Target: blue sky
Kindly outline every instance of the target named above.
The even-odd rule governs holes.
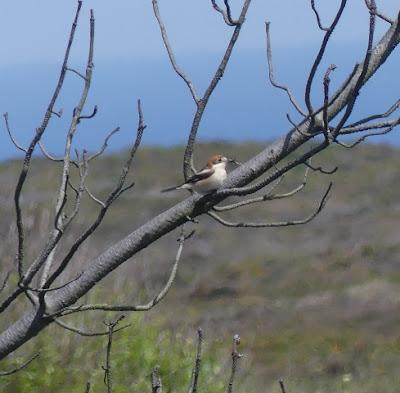
[[[185,85],[173,72],[168,62],[151,6],[151,0],[117,0],[113,2],[102,0],[85,0],[70,65],[83,71],[88,42],[88,25],[89,9],[94,7],[96,20],[95,71],[87,112],[96,103],[99,107],[99,113],[93,121],[84,122],[78,134],[77,146],[93,149],[101,143],[101,137],[117,125],[123,128],[112,144],[113,149],[123,148],[132,138],[136,123],[135,100],[142,97],[147,126],[145,143],[169,145],[185,141],[194,107]],[[263,141],[276,137],[289,127],[285,115],[288,111],[296,117],[282,93],[271,88],[266,81],[265,43],[264,22],[270,20],[275,58],[276,77],[282,82],[290,84],[302,102],[305,78],[322,36],[317,27],[308,0],[253,0],[245,26],[225,76],[212,99],[199,133],[202,139],[253,140]],[[39,124],[57,78],[76,3],[70,0],[44,0],[30,1],[15,0],[2,3],[0,10],[0,38],[2,55],[0,59],[0,112],[9,112],[11,123],[19,140],[26,144]],[[179,63],[191,77],[200,91],[205,88],[221,56],[231,31],[221,20],[220,15],[212,11],[209,0],[159,0],[161,12]],[[343,77],[362,56],[366,43],[368,17],[363,0],[351,0],[335,35],[317,81],[321,81],[322,73],[331,62],[339,66],[332,78],[332,87],[340,85]],[[373,84],[365,89],[360,99],[358,114],[383,111],[397,98],[400,86],[399,78],[395,78],[400,58],[398,51],[379,74]],[[65,109],[63,118],[53,120],[44,139],[50,150],[56,153],[62,151],[62,140],[71,112],[79,96],[80,80],[71,74],[57,107]],[[323,20],[328,24],[340,1],[317,0]],[[399,0],[380,0],[377,6],[387,14],[394,16]],[[0,157],[5,160],[18,154],[7,140],[0,148]],[[231,0],[233,11],[236,15],[243,1]],[[314,97],[318,100],[322,89],[317,82]],[[379,22],[377,38],[386,26]],[[383,140],[395,142],[397,137],[392,136]]]

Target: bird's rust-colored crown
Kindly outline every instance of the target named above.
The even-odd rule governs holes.
[[[207,167],[210,168],[214,165],[222,161],[220,160],[224,157],[223,156],[219,154],[214,154],[216,155],[211,156],[207,162]]]

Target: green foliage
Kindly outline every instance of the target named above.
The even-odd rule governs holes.
[[[164,391],[187,392],[196,351],[195,335],[191,338],[186,338],[169,330],[162,328],[160,324],[149,323],[142,316],[134,315],[126,323],[133,323],[130,327],[114,334],[111,361],[114,389],[114,393],[143,392],[150,390],[150,372],[157,363],[160,368]],[[106,391],[103,381],[104,374],[102,367],[105,363],[107,336],[88,338],[79,337],[72,333],[66,333],[67,337],[57,327],[52,327],[42,334],[36,342],[34,349],[42,354],[25,369],[16,374],[0,379],[0,391],[6,393],[61,393],[82,392],[87,381],[91,382],[94,392]],[[211,393],[223,391],[228,376],[221,374],[220,360],[216,351],[206,349],[203,358],[199,384],[206,391]],[[24,358],[16,358],[1,367],[11,369],[22,362]]]
[[[234,221],[271,221],[305,217],[312,211],[327,182],[333,178],[335,186],[326,208],[315,220],[306,226],[271,230],[232,230],[211,224],[207,217],[201,217],[194,236],[185,246],[176,281],[157,311],[163,321],[156,320],[153,313],[132,317],[133,327],[115,334],[112,359],[115,393],[150,391],[149,375],[155,364],[160,364],[165,392],[186,392],[195,353],[195,332],[187,327],[202,325],[209,344],[205,347],[200,386],[202,392],[224,392],[229,372],[230,337],[235,333],[241,333],[244,356],[239,367],[247,377],[239,376],[235,392],[280,392],[277,380],[283,376],[288,392],[397,393],[400,382],[398,363],[400,352],[399,333],[400,275],[398,267],[400,252],[398,232],[400,188],[396,186],[399,182],[400,155],[398,149],[382,146],[359,146],[355,155],[334,146],[316,158],[314,164],[329,169],[339,164],[339,170],[332,177],[310,172],[308,185],[295,198],[251,205],[225,215]],[[0,393],[83,392],[87,380],[91,380],[94,393],[107,391],[102,381],[107,337],[83,338],[52,325],[29,343],[17,355],[1,362],[0,369],[6,370],[21,363],[38,350],[42,354],[24,372],[0,379]],[[132,179],[137,185],[115,204],[99,229],[71,264],[71,278],[85,268],[93,257],[147,220],[185,197],[184,193],[160,194],[160,189],[181,182],[181,148],[162,149],[147,147],[139,151]],[[171,234],[123,265],[92,290],[85,302],[134,303],[146,302],[165,284],[175,253],[176,234]],[[27,183],[24,208],[27,215],[27,255],[36,256],[53,225],[52,192],[59,182],[59,168],[43,160],[34,160],[31,180]],[[14,265],[15,236],[9,225],[14,221],[12,195],[19,163],[11,161],[0,166],[3,202],[0,206],[1,253],[5,272]],[[97,161],[91,169],[90,190],[102,199],[110,189],[126,153],[122,152]],[[196,163],[199,167],[208,154],[220,151],[243,162],[262,148],[257,144],[210,144],[196,146]],[[79,220],[71,229],[71,239],[80,233],[96,215],[98,206],[86,200]],[[71,324],[93,330],[105,330],[100,314],[79,315]],[[276,192],[285,192],[297,187],[303,178],[304,168],[298,168],[281,183]],[[24,311],[25,304],[21,301],[0,322],[2,330]],[[12,275],[10,285],[15,283],[17,276]],[[108,314],[107,321],[116,317]]]

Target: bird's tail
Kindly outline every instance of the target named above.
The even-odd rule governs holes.
[[[163,189],[159,192],[164,193],[176,190],[177,189],[179,188],[176,186],[168,188],[164,189]]]
[[[181,184],[177,186],[170,187],[165,189],[163,189],[159,192],[164,193],[176,190],[191,188],[189,187],[188,187],[186,183],[182,183],[184,184]]]

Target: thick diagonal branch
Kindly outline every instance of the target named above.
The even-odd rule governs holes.
[[[310,138],[303,135],[308,131],[311,133],[321,131],[316,126],[312,127],[309,120],[304,120],[298,127],[299,132],[294,128],[287,131],[282,137],[270,144],[261,152],[232,172],[224,184],[225,190],[204,196],[194,195],[158,215],[130,233],[126,237],[107,249],[100,255],[87,263],[87,268],[78,280],[46,297],[46,307],[48,312],[55,313],[72,305],[102,279],[128,259],[150,245],[158,239],[169,233],[187,221],[206,212],[213,206],[223,201],[229,194],[229,189],[241,189],[264,174],[278,163],[307,142]],[[0,359],[22,345],[36,335],[52,321],[36,310],[28,310],[24,315],[0,334]],[[400,42],[400,22],[398,17],[371,52],[371,57],[362,84],[366,83],[369,79],[381,66]],[[338,89],[329,103],[328,116],[329,120],[335,117],[348,103],[361,72],[360,67],[356,67],[342,86]],[[323,146],[319,149],[310,152],[311,156],[317,154],[327,146]]]

